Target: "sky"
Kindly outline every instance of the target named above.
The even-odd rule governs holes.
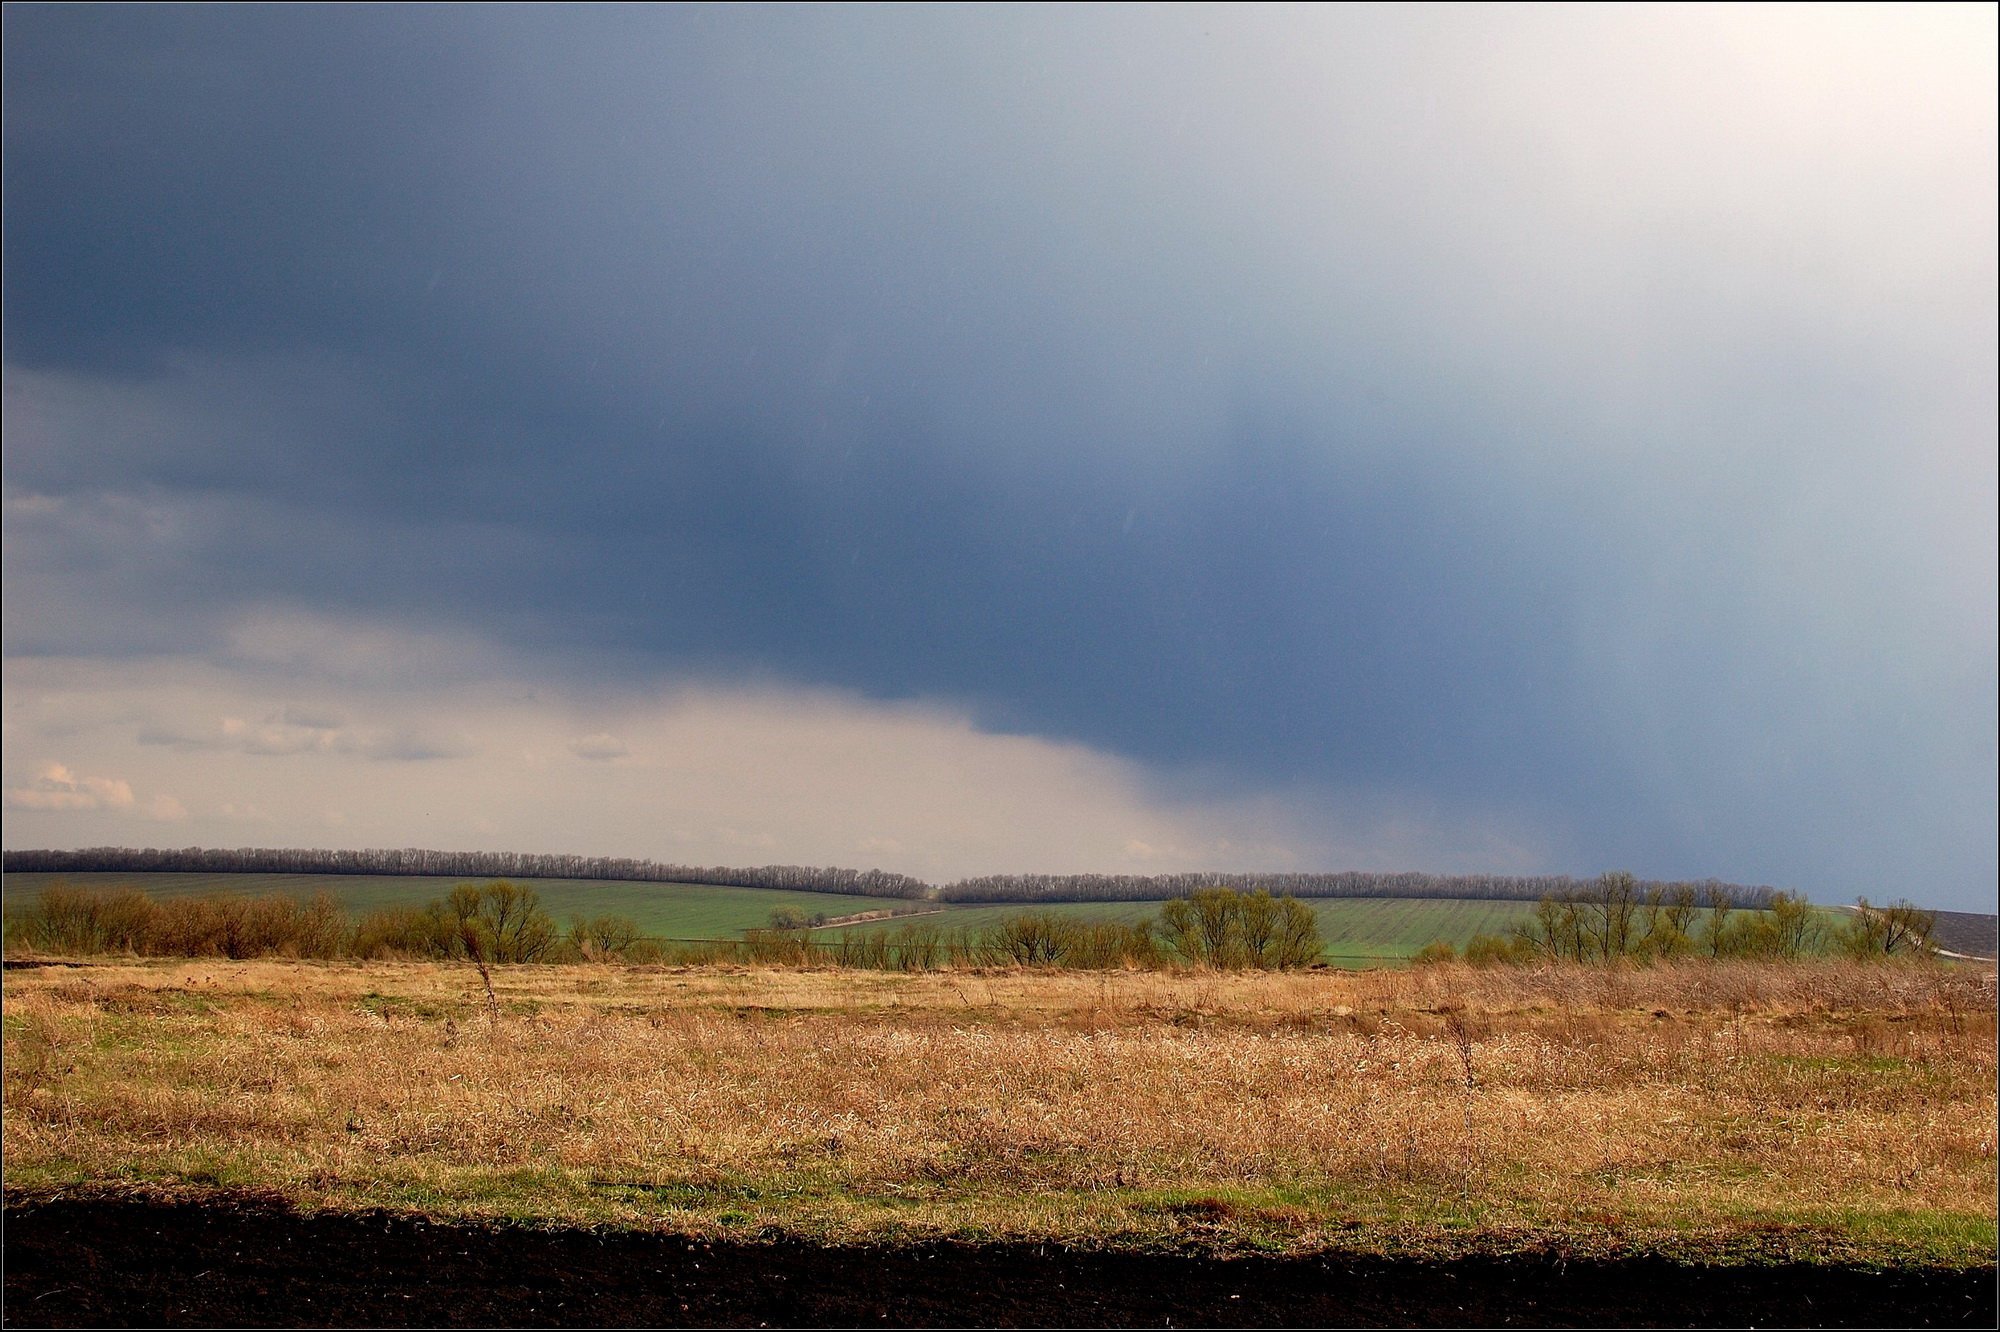
[[[940,880],[979,873],[1360,868],[1703,877],[1987,912],[1996,904],[1996,10],[1992,7],[150,7],[11,4],[4,9],[4,845],[413,846],[647,856],[680,863],[872,865]]]

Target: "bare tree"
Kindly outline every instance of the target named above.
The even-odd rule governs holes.
[[[1884,906],[1873,906],[1864,897],[1858,899],[1854,915],[1842,937],[1842,945],[1849,953],[1860,956],[1890,956],[1901,953],[1923,956],[1936,952],[1932,939],[1936,924],[1936,913],[1923,910],[1901,899]]]

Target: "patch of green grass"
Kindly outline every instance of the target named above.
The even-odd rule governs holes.
[[[1501,934],[1533,917],[1534,904],[1527,902],[1455,899],[1374,899],[1342,898],[1311,900],[1326,942],[1325,953],[1333,958],[1357,955],[1401,959],[1410,957],[1427,944],[1441,940],[1461,949],[1479,934]]]
[[[543,907],[562,926],[574,916],[622,915],[635,921],[644,935],[674,938],[733,938],[747,928],[766,926],[774,909],[787,908],[836,916],[911,905],[903,900],[855,895],[695,884],[587,879],[517,879],[538,892]],[[447,894],[456,883],[486,881],[445,876],[157,873],[35,873],[7,875],[7,904],[10,915],[31,904],[44,886],[61,881],[74,887],[110,891],[132,888],[162,900],[219,893],[246,896],[280,894],[304,898],[325,891],[350,915],[388,907],[418,907]]]
[[[924,925],[980,933],[1027,911],[1130,924],[1157,917],[1162,901],[942,904],[842,894],[690,884],[584,879],[520,879],[539,893],[544,908],[563,926],[576,916],[614,915],[631,918],[646,936],[687,940],[736,939],[744,930],[768,925],[774,909],[840,916],[887,909],[943,908],[917,918]],[[1334,967],[1353,968],[1405,962],[1429,943],[1442,941],[1462,950],[1477,934],[1501,935],[1533,918],[1534,903],[1480,899],[1305,898],[1317,917],[1325,943],[1321,959]],[[253,896],[274,893],[306,897],[323,890],[353,916],[378,908],[422,906],[463,880],[448,876],[165,873],[34,873],[8,875],[6,911],[10,921],[49,883],[61,881],[80,888],[135,889],[162,899],[219,893]],[[1828,937],[1851,917],[1838,909],[1818,908]],[[878,921],[845,929],[896,928],[902,921]],[[843,930],[815,930],[814,938],[831,943]]]
[[[1578,1260],[1657,1257],[1688,1264],[1752,1266],[1783,1262],[1881,1267],[1990,1265],[1997,1238],[1994,1218],[1906,1209],[1755,1209],[1712,1204],[1668,1210],[1599,1201],[1559,1207],[1511,1197],[1470,1195],[1439,1185],[1313,1181],[1257,1186],[1221,1180],[1172,1188],[1019,1191],[947,1181],[877,1190],[832,1176],[796,1175],[777,1181],[730,1177],[671,1180],[606,1180],[558,1167],[453,1170],[447,1176],[283,1180],[258,1163],[222,1153],[106,1173],[102,1163],[54,1158],[9,1174],[10,1200],[49,1194],[134,1189],[197,1199],[246,1192],[283,1197],[305,1210],[391,1209],[437,1219],[734,1233],[823,1243],[1050,1242],[1081,1249],[1220,1254],[1337,1252],[1403,1259],[1444,1260],[1472,1255],[1556,1252]]]
[[[1532,917],[1533,903],[1491,900],[1318,898],[1304,900],[1317,916],[1324,941],[1323,960],[1338,966],[1361,966],[1406,960],[1428,943],[1441,939],[1461,948],[1479,933],[1500,934]],[[986,930],[1027,911],[1046,912],[1077,919],[1112,921],[1131,924],[1158,917],[1163,901],[951,904],[944,914],[924,919],[947,929]],[[820,937],[830,937],[838,931],[822,931]]]

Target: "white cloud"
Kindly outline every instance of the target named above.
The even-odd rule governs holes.
[[[186,843],[239,845],[248,822],[268,844],[476,847],[637,855],[690,863],[868,863],[937,880],[995,871],[1151,871],[1187,868],[1541,868],[1548,838],[1507,813],[1407,807],[1392,794],[1271,791],[1219,796],[1178,793],[1147,767],[1076,743],[981,731],[963,710],[941,702],[876,702],[833,690],[692,682],[621,688],[580,685],[483,646],[484,677],[415,681],[395,666],[360,679],[339,662],[322,674],[233,660],[9,658],[3,665],[11,755],[49,749],[44,730],[58,730],[75,771],[124,773],[119,779],[83,777],[57,764],[7,785],[10,807],[97,810],[85,842],[150,843],[154,820],[172,820]],[[379,763],[389,748],[440,734],[463,738],[423,762]],[[8,846],[54,845],[48,825],[8,823]],[[310,688],[310,716],[287,704]],[[367,641],[372,631],[359,625],[342,639]],[[618,762],[551,762],[566,754]]]
[[[161,794],[151,799],[145,806],[145,815],[150,819],[161,822],[178,822],[188,819],[188,812],[179,800],[169,795]]]
[[[415,761],[462,756],[472,752],[464,740],[439,736],[416,726],[348,726],[337,720],[302,721],[287,708],[253,724],[237,716],[222,716],[211,730],[190,732],[172,724],[148,724],[137,730],[135,743],[183,751],[224,750],[266,757],[320,754],[359,755],[378,760]]]
[[[48,762],[31,782],[5,790],[5,804],[11,808],[42,811],[107,810],[130,810],[135,801],[131,784],[126,779],[76,775],[61,762]]]

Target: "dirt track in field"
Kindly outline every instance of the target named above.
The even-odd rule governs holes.
[[[1539,1256],[1423,1263],[1337,1258],[1212,1258],[1076,1253],[1026,1246],[919,1245],[888,1251],[747,1242],[730,1244],[644,1234],[456,1226],[380,1214],[303,1216],[278,1207],[60,1200],[5,1209],[5,1326],[147,1325],[520,1326],[978,1326],[1519,1325],[1994,1326],[1995,1269],[1870,1272],[1819,1267],[1689,1268],[1657,1261],[1605,1264]]]

